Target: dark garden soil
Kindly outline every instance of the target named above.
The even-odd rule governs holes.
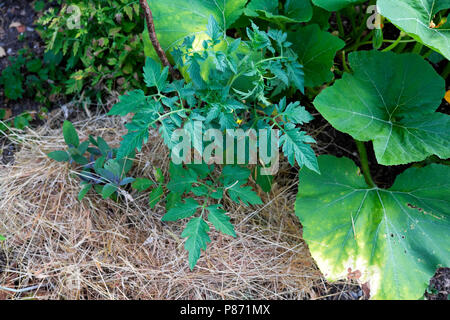
[[[30,1],[22,0],[0,0],[0,46],[6,51],[6,56],[0,58],[0,72],[11,63],[7,57],[16,56],[20,49],[29,48],[33,53],[37,57],[41,56],[45,49],[37,32],[36,33],[34,22],[37,17]],[[10,110],[12,117],[26,111],[36,111],[40,109],[40,105],[31,98],[26,98],[15,101],[8,100],[4,95],[3,89],[0,87],[0,107]]]
[[[21,48],[30,48],[37,57],[43,55],[44,47],[35,28],[34,22],[37,17],[32,5],[32,1],[20,0],[0,0],[0,46],[6,51],[6,57],[0,57],[0,73],[9,63],[8,57],[16,55]],[[309,130],[316,132],[315,137],[317,141],[318,153],[323,154],[330,154],[340,157],[346,156],[352,159],[359,165],[358,153],[352,138],[348,135],[335,130],[331,125],[313,109],[309,108],[315,116],[315,120],[310,125]],[[325,282],[317,285],[315,289],[317,296],[329,300],[350,300],[365,299],[362,287],[351,283],[337,283],[333,284]],[[381,187],[390,187],[398,174],[405,170],[410,166],[393,166],[389,167],[378,165],[369,142],[367,143],[370,165],[373,177],[376,184]],[[450,293],[450,268],[440,268],[430,282],[430,286],[425,295],[428,300],[447,300]],[[13,101],[7,100],[0,87],[0,107],[11,111],[12,116],[17,115],[25,111],[39,110],[40,106],[30,98]],[[13,161],[14,153],[14,146],[7,143],[4,139],[0,139],[0,151],[1,149],[0,162],[9,163]],[[449,114],[450,110],[450,105],[444,101],[438,111]],[[436,69],[441,70],[444,65],[435,65]],[[349,28],[348,22],[344,20],[344,27]],[[393,34],[388,37],[393,40],[397,35]],[[293,177],[296,177],[296,172],[292,172]],[[4,259],[0,252],[0,260]],[[446,85],[450,85],[448,78]],[[19,27],[13,27],[19,23]]]

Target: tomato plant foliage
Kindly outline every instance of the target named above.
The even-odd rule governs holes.
[[[437,155],[443,159],[450,158],[450,116],[435,111],[441,103],[445,92],[445,82],[426,61],[416,54],[406,54],[398,55],[391,52],[360,52],[352,53],[349,58],[354,73],[345,75],[332,86],[323,91],[314,101],[314,105],[329,122],[336,128],[351,135],[356,139],[363,141],[372,140],[376,156],[379,163],[385,165],[398,165],[422,160],[431,155]]]

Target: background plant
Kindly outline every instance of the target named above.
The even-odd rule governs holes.
[[[143,48],[140,34],[144,26],[143,21],[140,17],[140,7],[136,1],[124,0],[73,0],[64,2],[59,12],[54,8],[49,9],[38,21],[40,33],[46,45],[46,50],[55,54],[62,54],[63,58],[62,64],[65,71],[64,94],[77,94],[84,90],[86,96],[96,96],[101,97],[101,92],[107,92],[115,89],[120,91],[140,86],[140,72],[142,65]],[[74,13],[67,10],[71,5],[80,8],[79,26],[73,25]]]

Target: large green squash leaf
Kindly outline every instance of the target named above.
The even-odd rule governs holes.
[[[147,0],[152,11],[158,39],[162,47],[166,52],[170,52],[172,49],[181,44],[185,37],[195,35],[196,37],[194,47],[201,48],[203,40],[207,38],[206,32],[208,21],[211,15],[216,19],[222,31],[226,31],[237,19],[242,13],[247,0]],[[156,54],[149,40],[147,30],[144,34],[145,46],[147,56],[156,57]]]
[[[441,103],[445,93],[445,82],[426,61],[416,54],[406,54],[398,55],[391,52],[365,51],[351,53],[349,59],[355,74],[346,74],[331,87],[326,89],[315,99],[314,104],[320,113],[337,129],[351,135],[356,139],[362,141],[372,140],[377,160],[382,165],[397,165],[423,160],[433,154],[445,159],[450,157],[450,116],[435,112]]]
[[[315,5],[325,9],[329,11],[338,11],[342,9],[351,5],[359,4],[366,1],[367,0],[312,0],[312,1]]]
[[[320,30],[319,26],[314,24],[301,28],[297,31],[288,34],[289,41],[293,43],[292,48],[299,57],[299,61],[303,66],[303,70],[305,74],[305,87],[314,87],[322,85],[325,82],[331,81],[333,78],[333,74],[331,71],[336,53],[339,50],[345,46],[345,42],[327,32]]]
[[[433,28],[431,23],[433,18],[439,11],[450,8],[450,0],[399,0],[395,1],[389,0],[378,0],[377,4],[379,12],[402,30],[406,32],[416,40],[439,52],[450,60],[450,27],[444,25],[442,28]]]
[[[252,17],[256,17],[260,16],[264,19],[278,23],[301,22],[307,22],[312,18],[313,10],[310,0],[287,0],[282,11],[279,11],[279,0],[251,0],[245,10],[245,15]]]
[[[372,299],[417,299],[422,296],[437,267],[450,266],[450,167],[435,164],[422,168],[410,168],[398,176],[394,185],[388,190],[368,187],[355,164],[349,159],[325,155],[318,158],[322,175],[306,169],[300,172],[300,186],[295,207],[296,213],[303,226],[303,237],[306,241],[313,256],[322,272],[330,280],[342,279],[349,275],[356,276],[363,283],[368,282]]]

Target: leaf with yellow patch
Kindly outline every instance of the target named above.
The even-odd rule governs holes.
[[[296,213],[303,226],[303,235],[313,256],[324,275],[330,280],[339,280],[348,277],[357,279],[362,283],[368,282],[373,299],[420,299],[437,268],[450,266],[450,179],[450,167],[434,164],[421,168],[410,168],[398,176],[391,189],[369,188],[355,165],[350,159],[330,156],[319,156],[320,175],[305,168],[299,173],[300,187],[295,206]]]

